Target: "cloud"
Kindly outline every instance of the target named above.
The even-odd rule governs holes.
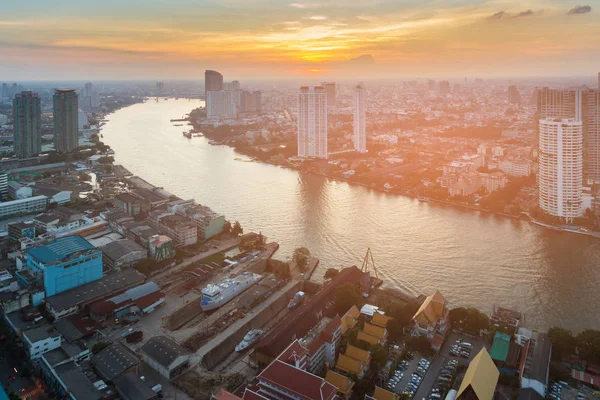
[[[328,19],[327,18],[326,16],[322,16],[317,15],[309,17],[310,20],[320,21]]]
[[[581,14],[585,14],[591,12],[592,9],[591,6],[587,5],[577,5],[568,11],[567,15]]]
[[[351,58],[345,62],[349,65],[356,66],[360,66],[371,65],[375,63],[374,57],[370,54],[364,54],[357,57]]]
[[[290,3],[289,6],[295,8],[306,8],[306,5],[301,3]]]
[[[520,12],[516,14],[512,14],[504,11],[499,11],[487,17],[487,20],[494,21],[494,20],[498,20],[510,18],[517,18],[534,16],[534,15],[543,13],[543,9],[537,12],[535,12],[529,8],[528,10]]]
[[[514,18],[525,17],[531,16],[535,14],[533,10],[529,9],[529,10],[521,12],[515,15]]]
[[[503,18],[507,16],[507,13],[503,11],[499,11],[488,17],[486,18],[489,20],[498,20]]]

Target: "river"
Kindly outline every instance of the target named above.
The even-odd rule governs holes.
[[[193,198],[234,221],[238,219],[246,231],[261,231],[271,240],[279,241],[281,247],[276,256],[282,259],[288,258],[296,247],[305,246],[322,261],[314,276],[321,278],[326,268],[360,265],[368,246],[372,249],[378,272],[387,284],[412,294],[429,294],[438,288],[452,306],[473,306],[489,313],[493,304],[520,310],[525,314],[525,327],[544,329],[557,325],[577,331],[586,328],[600,328],[600,313],[597,308],[600,303],[600,240],[578,235],[552,231],[524,222],[383,193],[366,188],[261,163],[243,161],[230,147],[209,145],[206,138],[187,139],[181,135],[186,127],[176,126],[168,120],[181,117],[200,105],[199,101],[169,99],[133,105],[111,114],[102,130],[104,141],[114,149],[116,161],[149,182],[183,198]]]

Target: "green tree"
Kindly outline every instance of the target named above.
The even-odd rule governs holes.
[[[431,345],[427,338],[423,336],[411,336],[406,343],[407,348],[418,352],[424,355],[429,355],[433,353]]]
[[[97,354],[104,349],[109,346],[110,346],[110,344],[105,342],[97,342],[92,348],[92,352],[93,354]]]
[[[398,322],[402,326],[407,326],[411,323],[412,318],[418,310],[419,306],[417,304],[411,303],[392,302],[385,308],[386,314]]]
[[[341,315],[345,314],[352,306],[356,305],[357,307],[361,307],[363,303],[363,298],[360,289],[358,285],[353,283],[345,283],[335,288],[334,293],[337,312]]]
[[[298,268],[303,271],[305,270],[310,256],[310,252],[307,248],[303,247],[300,247],[295,249],[293,255],[293,261]]]
[[[243,229],[239,221],[236,221],[231,230],[231,234],[232,233],[237,236],[239,236],[243,234]]]
[[[226,234],[230,234],[232,230],[232,225],[230,221],[225,221],[225,222],[223,226],[222,233]]]
[[[339,270],[335,268],[328,268],[324,276],[324,279],[332,279],[336,277],[339,273]]]
[[[552,344],[552,359],[560,361],[563,357],[567,356],[573,352],[575,348],[575,338],[570,330],[563,328],[557,327],[553,327],[548,330],[548,336]]]
[[[10,392],[8,396],[9,400],[21,400],[21,398],[18,394],[14,392]]]
[[[449,318],[454,328],[463,330],[466,333],[479,336],[481,330],[489,329],[489,317],[475,308],[466,308],[460,307],[450,310]]]
[[[384,347],[379,344],[375,344],[377,345],[372,346],[370,352],[372,356],[372,361],[377,364],[379,368],[383,367],[387,361],[388,357],[388,352]]]
[[[593,329],[585,329],[576,336],[576,343],[577,347],[584,359],[588,361],[596,362],[600,362],[600,331]]]

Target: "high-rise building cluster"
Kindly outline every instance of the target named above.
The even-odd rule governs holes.
[[[520,104],[521,102],[521,97],[520,93],[518,89],[515,85],[510,85],[508,88],[508,100],[510,104]]]
[[[216,71],[210,70],[205,70],[205,90],[207,117],[212,118],[236,118],[238,113],[253,112],[260,112],[262,108],[262,93],[259,91],[250,92],[242,89],[239,81],[223,82],[223,75]]]
[[[600,183],[600,90],[584,88],[568,89],[552,89],[544,87],[537,91],[537,128],[539,149],[539,205],[542,210],[552,216],[559,217],[568,222],[583,215],[585,211],[582,206],[583,181],[590,183]]]
[[[320,86],[304,86],[299,89],[297,96],[297,105],[298,116],[297,125],[298,157],[305,158],[328,158],[327,148],[328,134],[327,119],[328,109],[336,106],[336,84],[332,82],[325,82]],[[353,139],[354,149],[360,153],[366,153],[366,90],[361,83],[354,87],[354,128]]]
[[[78,96],[78,105],[82,110],[86,112],[90,112],[98,109],[100,101],[100,97],[98,92],[93,90],[93,85],[91,82],[87,82],[82,90],[79,91]]]

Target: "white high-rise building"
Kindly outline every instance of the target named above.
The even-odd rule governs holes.
[[[235,99],[235,92],[227,90],[222,90],[218,91],[208,91],[206,104],[207,110],[207,116],[210,118],[235,118],[237,115],[237,111]]]
[[[297,120],[298,132],[298,157],[302,157],[327,158],[327,94],[325,89],[321,86],[312,87],[302,86],[298,93],[298,116]]]
[[[539,124],[539,206],[547,214],[558,217],[568,223],[582,215],[581,205],[582,199],[583,159],[583,122],[573,119],[540,119]]]
[[[360,153],[364,153],[367,151],[366,146],[366,100],[365,102],[366,92],[364,87],[362,84],[358,84],[354,90],[354,132],[353,141],[355,150]]]

